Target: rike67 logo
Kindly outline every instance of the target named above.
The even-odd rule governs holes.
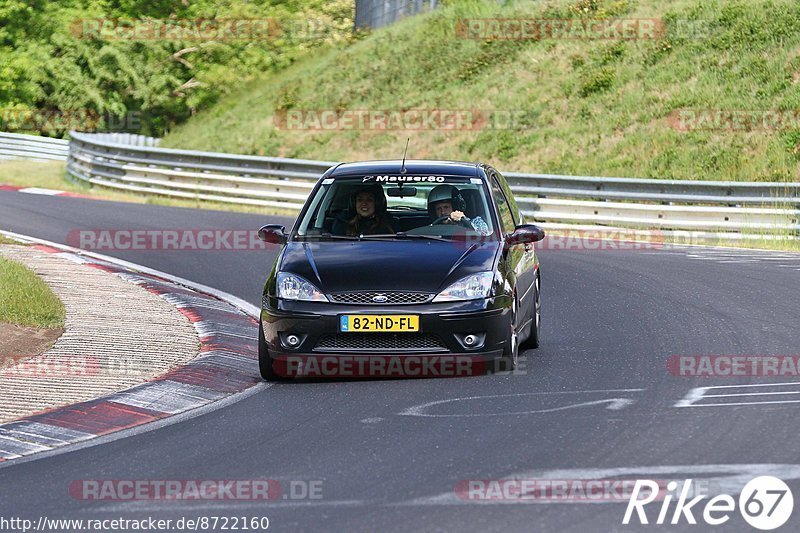
[[[704,505],[698,505],[703,500],[707,499],[708,495],[699,494],[689,499],[692,492],[692,479],[686,479],[678,491],[678,483],[674,481],[667,484],[667,493],[660,492],[658,482],[651,480],[636,480],[622,523],[627,526],[635,516],[639,524],[646,525],[650,523],[644,506],[660,499],[660,509],[654,524],[660,525],[669,524],[676,525],[684,521],[689,524],[698,524],[694,513],[700,513],[704,522],[712,526],[719,526],[729,521],[737,506],[737,501],[729,494],[720,494],[710,498]],[[789,487],[781,480],[772,476],[760,476],[749,481],[742,490],[738,499],[738,509],[744,520],[752,527],[759,530],[773,530],[785,524],[791,515],[793,508],[793,496]],[[670,517],[670,508],[675,495],[678,499]],[[640,498],[641,493],[646,495]]]

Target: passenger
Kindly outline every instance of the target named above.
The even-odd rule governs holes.
[[[489,235],[491,232],[486,222],[479,215],[471,219],[466,217],[463,211],[466,207],[466,203],[456,187],[448,185],[440,185],[433,188],[429,194],[428,199],[428,210],[433,222],[444,224],[455,224],[475,231],[483,235]]]
[[[336,220],[332,228],[332,234],[354,236],[376,234],[394,234],[395,231],[392,226],[392,220],[387,211],[387,200],[380,185],[373,185],[360,187],[353,192],[350,199],[350,213],[355,212],[355,216],[347,220]]]

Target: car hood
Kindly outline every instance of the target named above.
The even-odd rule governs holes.
[[[403,291],[436,293],[463,276],[479,272],[492,270],[499,246],[497,242],[470,243],[449,241],[419,240],[410,241],[394,240],[381,241],[373,240],[358,241],[332,241],[291,242],[287,244],[280,267],[281,271],[295,273],[314,283],[325,293],[362,290]]]

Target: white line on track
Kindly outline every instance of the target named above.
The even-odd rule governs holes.
[[[401,416],[409,416],[434,418],[500,416],[534,414],[543,414],[582,407],[586,407],[604,404],[608,404],[606,409],[612,410],[620,410],[634,403],[634,400],[626,398],[609,398],[587,401],[550,408],[523,411],[480,413],[450,414],[433,414],[425,412],[431,407],[449,403],[478,400],[486,400],[498,398],[508,398],[528,396],[553,395],[584,394],[631,392],[641,392],[645,389],[610,389],[606,390],[590,390],[570,391],[540,392],[479,396],[475,396],[447,399],[424,403],[410,407],[397,414]]]
[[[64,191],[51,189],[32,187],[20,189],[16,192],[44,195],[49,195],[53,196],[58,195],[64,193]]]
[[[800,387],[800,382],[783,382],[779,383],[765,383],[700,387],[691,389],[685,397],[675,403],[672,407],[721,407],[732,406],[788,404],[800,403],[800,400],[770,400],[747,402],[698,403],[707,398],[736,398],[753,396],[764,397],[777,395],[800,394],[800,391],[763,391],[762,387]],[[754,392],[732,392],[717,394],[705,394],[710,391],[717,391],[724,392],[731,389],[757,390]]]

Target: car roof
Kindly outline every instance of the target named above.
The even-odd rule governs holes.
[[[479,168],[484,166],[478,163],[451,161],[425,160],[405,160],[405,174],[417,175],[421,174],[430,175],[443,175],[477,177],[481,175]],[[401,175],[402,160],[385,160],[381,161],[370,161],[346,163],[342,163],[333,168],[326,177],[333,177],[351,175],[382,174]]]

